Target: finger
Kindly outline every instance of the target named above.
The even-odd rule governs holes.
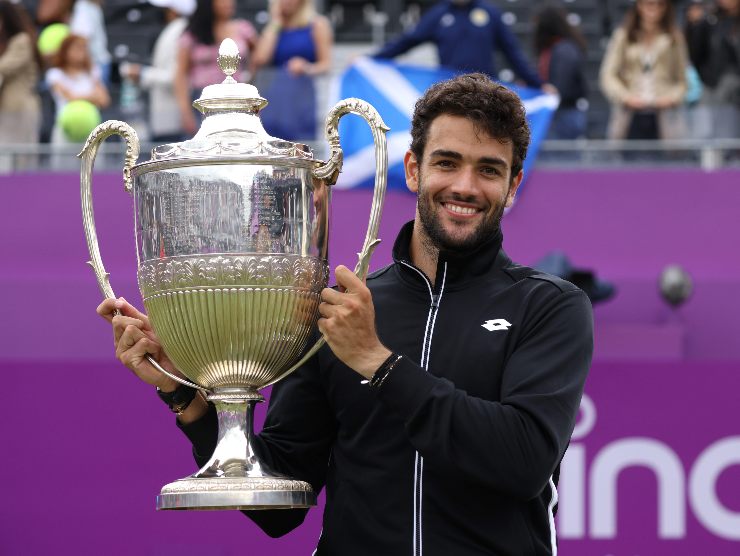
[[[116,304],[118,300],[116,299],[107,298],[101,303],[100,303],[96,309],[97,314],[105,319],[106,321],[111,322],[117,311]]]
[[[130,349],[132,347],[142,338],[148,338],[139,328],[133,325],[130,325],[125,327],[117,343],[117,354],[119,355]]]
[[[343,265],[338,265],[335,270],[335,276],[337,280],[337,284],[345,289],[346,291],[355,292],[363,288],[364,284],[353,272]]]
[[[322,290],[321,297],[322,301],[334,305],[341,305],[343,301],[344,294],[335,290],[331,288],[325,288]]]
[[[148,316],[139,310],[122,297],[119,297],[115,302],[115,307],[122,315],[140,320],[144,323],[144,327],[148,329],[151,328]]]
[[[327,329],[328,323],[328,319],[324,318],[320,318],[317,322],[317,326],[319,331],[325,339],[328,339],[328,333]]]
[[[337,309],[338,308],[334,306],[329,303],[323,302],[319,304],[319,314],[325,319],[332,318],[330,317],[334,316]]]
[[[128,326],[133,326],[143,331],[144,325],[141,320],[129,317],[119,315],[114,317],[112,321],[113,329],[114,341],[117,345],[123,333]]]
[[[147,360],[147,356],[151,356],[156,359],[159,352],[159,346],[146,337],[142,337],[121,355],[120,359],[123,364],[138,374],[143,378],[142,371],[156,375],[158,373],[154,366]]]

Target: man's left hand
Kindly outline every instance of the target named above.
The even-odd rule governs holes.
[[[322,301],[319,306],[321,317],[318,322],[318,327],[335,355],[345,364],[369,380],[391,353],[380,341],[376,333],[374,307],[371,294],[365,283],[361,280],[345,266],[340,265],[334,271],[340,291],[329,288],[323,290],[321,296]]]

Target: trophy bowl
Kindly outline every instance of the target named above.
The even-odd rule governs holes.
[[[133,194],[139,287],[151,324],[168,356],[188,380],[172,375],[148,357],[153,366],[174,379],[204,392],[206,399],[215,405],[219,426],[217,447],[209,461],[193,475],[165,485],[157,499],[157,509],[253,509],[309,507],[316,504],[316,496],[309,483],[285,476],[262,464],[253,447],[253,415],[255,403],[264,400],[259,391],[297,369],[323,345],[323,339],[308,347],[316,325],[321,291],[328,283],[329,208],[331,189],[343,164],[337,123],[347,113],[357,113],[369,123],[375,140],[376,179],[368,229],[355,271],[363,279],[375,246],[386,183],[387,156],[385,134],[388,129],[372,106],[356,98],[339,102],[327,115],[326,132],[331,154],[327,162],[316,160],[308,146],[270,137],[261,124],[259,112],[267,103],[253,86],[232,79],[240,61],[235,43],[227,38],[220,47],[218,62],[226,77],[223,83],[207,86],[194,105],[206,117],[192,140],[155,147],[150,160],[136,165],[140,147],[135,131],[123,121],[109,121],[99,125],[90,135],[82,151],[81,189],[83,220],[93,270],[104,297],[115,298],[100,255],[92,205],[92,171],[99,146],[108,136],[119,135],[125,140],[124,187]]]

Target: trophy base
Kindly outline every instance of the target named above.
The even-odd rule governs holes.
[[[316,505],[316,496],[310,485],[306,482],[284,478],[264,477],[214,477],[202,478],[190,477],[178,480],[163,487],[157,499],[157,510],[246,510],[308,508]]]

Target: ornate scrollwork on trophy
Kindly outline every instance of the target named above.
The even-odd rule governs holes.
[[[328,269],[325,263],[316,258],[284,255],[218,255],[210,257],[180,257],[143,262],[139,267],[139,285],[144,298],[172,290],[223,287],[251,286],[256,287],[285,287],[308,290],[317,294],[328,281]]]
[[[248,132],[234,132],[228,139],[208,140],[194,140],[176,144],[168,144],[155,147],[152,151],[152,160],[161,161],[185,157],[190,158],[197,158],[221,156],[289,157],[308,161],[313,160],[313,154],[308,146],[298,143],[293,143],[277,139],[266,140],[254,133]]]

